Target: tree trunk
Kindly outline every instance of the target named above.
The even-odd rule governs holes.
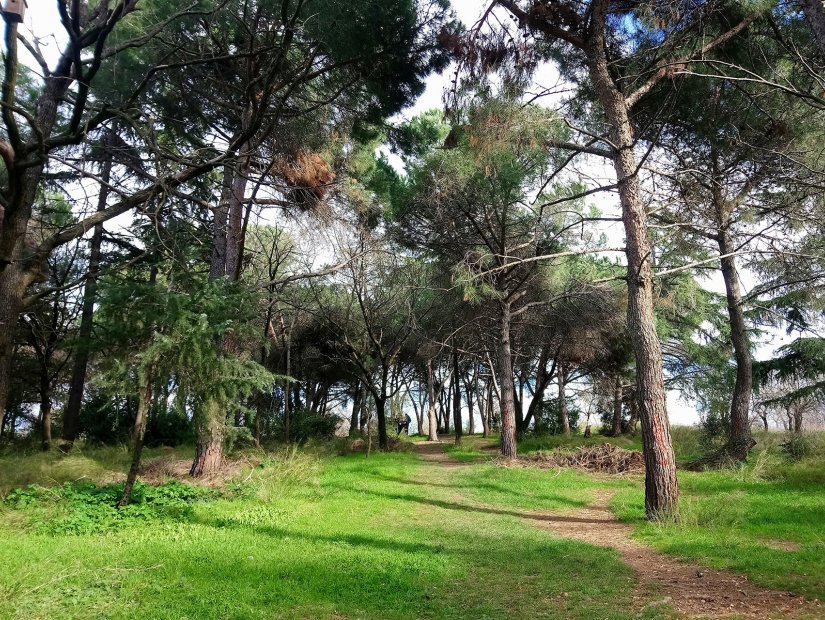
[[[11,387],[11,371],[15,337],[18,318],[22,309],[25,292],[31,281],[18,263],[6,267],[0,274],[0,416],[5,414],[7,401]]]
[[[381,397],[375,396],[374,400],[376,407],[376,411],[378,427],[379,449],[386,451],[388,448],[388,439],[385,410],[386,397]]]
[[[463,432],[463,424],[461,412],[461,405],[462,401],[461,390],[461,379],[459,373],[459,368],[458,351],[454,346],[453,348],[453,424],[455,432],[455,444],[460,445]]]
[[[802,5],[809,23],[813,32],[823,58],[825,60],[825,0],[802,0]]]
[[[501,435],[500,454],[507,459],[515,459],[517,455],[516,432],[512,355],[510,341],[510,327],[511,319],[509,302],[501,302],[499,351],[500,379]]]
[[[196,425],[197,438],[196,443],[196,452],[190,472],[193,477],[207,476],[219,471],[223,463],[223,450],[226,422],[226,413],[216,400],[208,400],[203,406],[198,418]]]
[[[134,485],[139,471],[144,440],[148,417],[149,405],[152,399],[152,391],[153,373],[151,367],[146,373],[139,387],[138,404],[132,439],[133,447],[132,461],[121,498],[117,504],[118,508],[128,505],[130,501]]]
[[[611,435],[618,438],[622,433],[622,405],[623,395],[621,374],[617,372],[616,374],[614,388],[613,417]]]
[[[477,366],[474,366],[474,373],[472,379],[466,376],[465,385],[465,392],[468,410],[468,434],[471,436],[475,434],[474,412],[473,399],[473,395],[478,377],[478,371]]]
[[[571,434],[571,429],[566,399],[566,390],[567,368],[565,362],[559,362],[557,374],[558,386],[558,397],[560,422],[563,434],[569,437]]]
[[[447,436],[450,432],[450,415],[449,411],[450,405],[449,401],[452,390],[452,384],[447,384],[447,390],[441,390],[439,394],[439,400],[440,408],[444,431]]]
[[[545,345],[542,349],[537,366],[536,379],[536,384],[534,392],[524,420],[524,431],[528,430],[530,424],[539,413],[544,400],[544,394],[552,376],[554,367],[548,372],[547,365],[551,349],[549,345]]]
[[[732,343],[737,367],[735,383],[731,402],[729,438],[727,444],[723,449],[730,457],[739,461],[744,461],[755,444],[750,429],[750,402],[753,384],[752,371],[752,359],[742,303],[742,298],[739,282],[739,277],[734,256],[730,255],[735,249],[727,228],[728,222],[722,206],[718,202],[717,207],[722,225],[719,234],[719,249],[722,256],[721,265],[726,292]]]
[[[51,381],[49,376],[47,359],[45,361],[40,373],[40,416],[42,447],[44,451],[50,450],[52,439],[52,415],[51,392]]]
[[[493,385],[492,381],[488,379],[487,384],[487,394],[484,409],[481,413],[482,429],[482,437],[485,438],[489,437],[490,433],[490,418],[493,405]]]
[[[85,387],[88,362],[90,354],[89,348],[93,327],[94,308],[97,294],[102,242],[104,229],[102,223],[96,225],[90,241],[90,255],[84,289],[80,324],[77,339],[78,345],[75,349],[67,403],[63,416],[63,424],[60,449],[66,452],[70,450],[79,432],[80,414]],[[100,173],[101,182],[97,204],[97,212],[105,209],[108,201],[112,162],[112,152],[108,149],[114,146],[113,138],[108,134],[104,146],[104,158]]]
[[[361,409],[361,390],[360,381],[356,380],[353,393],[353,408],[350,422],[349,437],[353,437],[357,435],[359,425],[359,421]]]
[[[432,366],[432,360],[427,360],[427,372],[428,398],[429,402],[428,417],[428,441],[438,441],[438,436],[437,431],[438,425],[436,411],[436,400],[437,396],[435,387],[434,374]]]
[[[678,486],[675,460],[667,414],[661,349],[654,316],[652,250],[647,228],[647,215],[641,199],[633,130],[626,101],[614,82],[609,70],[604,31],[607,20],[605,4],[596,4],[592,21],[595,25],[586,41],[590,77],[603,111],[613,149],[612,156],[616,174],[626,240],[626,255],[628,275],[628,326],[636,361],[636,385],[646,466],[645,495],[646,516],[651,519],[666,518],[677,514],[678,507]]]

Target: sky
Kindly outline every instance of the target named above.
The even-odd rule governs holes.
[[[42,53],[50,65],[54,64],[65,36],[56,8],[56,0],[29,0],[29,6],[21,32],[31,39],[33,35],[39,39]],[[415,103],[397,116],[394,120],[409,119],[426,110],[443,107],[443,92],[449,87],[453,69],[449,67],[443,74],[430,76],[427,80],[425,91]],[[668,397],[668,408],[671,421],[675,424],[694,424],[700,420],[692,405],[681,400],[676,392],[669,392]],[[474,24],[486,7],[486,3],[475,0],[453,0],[453,9],[466,26]],[[756,357],[763,358],[770,356],[776,348],[788,340],[781,332],[777,331],[765,336],[757,348]],[[606,215],[620,213],[616,194],[603,192],[595,195],[589,200]],[[612,170],[607,166],[593,162],[581,171],[591,182],[612,183]],[[545,87],[558,83],[558,74],[550,65],[544,65],[537,73],[536,84]],[[623,232],[620,222],[604,224],[602,229],[612,246],[620,245],[623,241]],[[709,290],[720,293],[725,293],[720,276],[704,279],[703,286]],[[752,287],[755,281],[752,275],[746,272],[742,276],[743,286],[746,291]],[[20,49],[21,59],[32,68],[37,66],[21,45]],[[543,105],[552,105],[553,101],[545,101]],[[124,220],[127,226],[130,220]]]

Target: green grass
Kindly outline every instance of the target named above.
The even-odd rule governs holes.
[[[244,482],[232,486],[222,497],[192,502],[190,510],[173,519],[141,519],[93,534],[44,533],[26,520],[27,511],[6,507],[0,517],[0,617],[5,618],[403,618],[631,618],[631,575],[613,552],[553,537],[506,512],[479,506],[473,501],[490,493],[501,503],[518,506],[532,482],[527,478],[511,490],[489,486],[507,483],[496,479],[490,467],[455,483],[453,470],[423,464],[411,453],[331,458],[305,455],[281,456],[243,475]],[[565,502],[534,496],[529,502],[545,502],[545,507],[570,506],[587,498],[570,487]]]
[[[7,495],[0,509],[0,618],[232,618],[526,618],[617,619],[634,618],[632,576],[615,552],[556,537],[519,517],[525,511],[564,511],[587,505],[598,487],[618,490],[613,505],[622,518],[635,522],[637,536],[664,551],[745,572],[761,584],[821,597],[825,594],[825,496],[822,492],[822,456],[817,453],[795,463],[779,455],[776,436],[759,442],[765,449],[745,468],[731,472],[682,473],[682,523],[655,525],[642,520],[641,477],[600,478],[569,470],[501,468],[482,460],[494,439],[472,437],[450,452],[469,464],[459,468],[426,463],[410,452],[333,457],[321,450],[259,454],[261,465],[244,471],[221,491],[191,494],[173,485],[142,493],[146,500],[120,519],[103,509],[89,509],[83,485],[63,485],[86,472],[94,479],[105,483],[125,470],[125,452],[113,449],[81,450],[68,458],[34,453],[0,458],[3,484],[38,482],[52,487]],[[644,618],[671,617],[667,609],[651,606]]]
[[[44,452],[35,449],[27,452],[9,452],[0,454],[0,498],[13,489],[32,484],[47,486],[71,481],[87,479],[99,482],[108,482],[122,478],[129,465],[131,458],[127,446],[88,447],[79,442],[68,455],[64,455],[55,450]],[[159,456],[177,459],[191,458],[194,452],[190,446],[179,448],[145,448],[144,453],[144,461]]]
[[[641,487],[626,487],[614,497],[613,509],[620,517],[636,524],[636,537],[665,552],[720,568],[729,568],[746,574],[759,584],[825,600],[825,454],[814,454],[800,461],[790,461],[776,449],[783,437],[777,433],[769,436],[760,436],[759,449],[752,454],[747,465],[735,470],[700,472],[680,471],[680,521],[676,523],[656,524],[644,521],[642,508],[643,494]]]

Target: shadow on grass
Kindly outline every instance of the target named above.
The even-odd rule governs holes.
[[[505,509],[486,505],[471,504],[445,500],[429,498],[412,494],[379,492],[366,489],[354,489],[340,485],[328,485],[331,487],[343,491],[368,495],[377,498],[417,503],[447,510],[499,515],[551,522],[594,523],[604,523],[613,521],[613,518],[597,519],[578,518],[574,516]],[[548,500],[572,508],[578,508],[586,506],[587,502],[554,495],[546,496]]]

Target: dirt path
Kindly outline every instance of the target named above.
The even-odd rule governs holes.
[[[586,508],[562,512],[535,512],[509,511],[540,527],[551,531],[556,535],[616,550],[622,559],[636,574],[637,582],[634,598],[634,607],[639,611],[655,605],[669,605],[680,614],[690,618],[825,618],[825,609],[820,602],[806,602],[803,597],[790,593],[762,588],[751,582],[745,576],[681,561],[643,545],[631,538],[632,526],[621,522],[615,517],[609,507],[612,492],[602,491],[597,494],[596,501]],[[416,445],[416,451],[426,462],[439,467],[457,468],[471,466],[451,458],[445,451],[448,442],[421,442]]]

